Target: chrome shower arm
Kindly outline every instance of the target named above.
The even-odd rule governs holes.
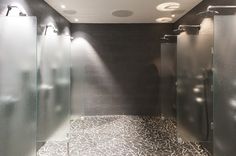
[[[208,5],[207,12],[211,12],[213,8],[214,9],[236,9],[236,6],[209,6]]]
[[[171,35],[167,34],[163,36],[165,37],[163,38],[172,37],[177,37],[177,35]]]
[[[181,30],[185,30],[183,29],[190,28],[199,29],[200,31],[201,26],[199,25],[179,25],[178,29]]]
[[[21,11],[23,10],[19,10],[21,9],[17,6],[13,5],[8,5],[7,7],[7,11],[6,16],[8,16],[10,12],[13,8],[17,8],[20,12],[19,13],[20,16],[26,16],[26,14]]]
[[[43,26],[41,27],[45,27],[45,31],[44,35],[46,35],[49,27],[51,27],[53,29],[54,33],[58,33],[58,30],[54,25],[50,24],[45,25],[47,26]]]
[[[201,28],[201,26],[199,25],[179,25],[178,28],[173,30],[174,32],[178,34],[182,32],[186,31],[187,28],[195,29],[200,30]]]

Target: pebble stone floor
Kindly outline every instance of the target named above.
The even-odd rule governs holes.
[[[210,156],[210,154],[197,143],[178,143],[176,135],[176,123],[169,119],[161,119],[160,117],[138,116],[124,116],[94,116],[86,117],[71,122],[71,128],[69,145],[66,141],[56,142],[49,142],[39,149],[37,156],[106,156]]]

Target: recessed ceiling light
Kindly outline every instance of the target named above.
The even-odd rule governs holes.
[[[177,15],[173,14],[170,16],[174,18],[174,17]]]
[[[63,9],[67,8],[66,7],[66,6],[62,4],[61,7]]]
[[[76,22],[80,21],[76,18],[73,20]]]
[[[156,9],[160,11],[172,11],[176,10],[180,8],[180,3],[172,2],[166,2],[168,3],[163,3],[157,6]]]
[[[156,22],[161,23],[167,23],[172,21],[173,19],[169,17],[164,17],[156,19]]]

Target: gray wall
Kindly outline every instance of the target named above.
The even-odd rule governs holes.
[[[41,35],[43,31],[43,29],[39,26],[44,25],[45,25],[49,23],[53,23],[58,29],[60,33],[68,33],[70,28],[70,24],[65,18],[60,15],[45,2],[42,0],[1,0],[0,3],[0,15],[5,15],[6,13],[6,9],[7,5],[12,4],[16,4],[22,6],[25,10],[29,16],[35,16],[37,17],[38,27],[38,34]]]
[[[172,24],[73,24],[71,29],[74,40],[72,43],[72,108],[73,114],[97,115],[120,114],[145,114],[149,115],[154,114],[160,114],[161,108],[159,97],[160,75],[160,37],[166,33],[171,32],[172,28]]]

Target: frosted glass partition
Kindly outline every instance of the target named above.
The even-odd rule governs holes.
[[[235,14],[230,16],[215,16],[214,21],[214,82],[214,156],[231,156],[235,155],[236,151],[236,91],[236,71],[235,73],[236,65],[236,43],[235,45],[236,37],[236,18]]]
[[[30,156],[35,155],[36,151],[36,90],[36,41],[36,36],[37,32],[36,25],[37,25],[36,18],[32,17],[0,17],[0,91],[0,156]]]
[[[212,81],[212,47],[213,43],[212,39],[212,35],[203,34],[199,35],[190,35],[186,33],[182,33],[182,34],[178,36],[177,51],[177,85],[178,83],[177,92],[177,108],[178,132],[178,136],[187,141],[210,142],[212,138],[212,131],[210,126],[212,121],[212,93],[211,89]]]
[[[176,43],[162,43],[161,46],[161,91],[162,96],[161,97],[161,102],[162,106],[161,107],[162,111],[161,111],[163,116],[166,117],[176,118],[176,84],[176,60],[177,62],[176,53],[177,49]]]
[[[39,94],[38,117],[38,125],[37,142],[44,142],[52,140],[55,141],[59,141],[67,139],[67,136],[69,129],[70,91],[70,36],[60,36],[53,32],[53,30],[48,29],[47,34],[43,36],[39,36],[39,44],[38,48],[40,53],[38,60],[39,60],[39,70],[38,74],[39,84]]]

